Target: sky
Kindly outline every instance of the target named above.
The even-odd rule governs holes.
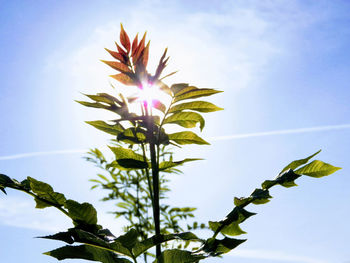
[[[110,137],[87,125],[86,120],[109,119],[105,113],[82,107],[73,101],[84,97],[80,93],[111,92],[109,75],[114,72],[98,60],[110,58],[103,48],[114,49],[114,41],[118,39],[121,22],[130,36],[146,31],[151,42],[151,70],[167,46],[169,50],[170,60],[168,71],[179,70],[177,74],[168,79],[167,84],[185,82],[204,88],[208,87],[224,91],[210,100],[226,110],[207,115],[205,128],[201,136],[211,142],[210,146],[183,147],[177,154],[178,158],[199,157],[206,160],[184,166],[182,175],[172,175],[169,203],[181,206],[196,206],[198,221],[221,220],[233,207],[233,196],[247,196],[266,179],[273,179],[284,166],[293,160],[302,158],[322,149],[317,158],[343,168],[333,175],[320,179],[302,177],[296,183],[300,186],[289,189],[276,187],[271,190],[272,201],[265,205],[248,207],[249,211],[259,213],[242,224],[249,240],[222,258],[209,259],[205,262],[276,263],[350,263],[349,241],[350,193],[349,165],[350,147],[350,52],[350,2],[345,0],[291,1],[277,0],[167,1],[152,0],[118,1],[64,1],[6,1],[0,0],[0,104],[1,116],[0,137],[0,172],[20,180],[28,176],[50,183],[58,191],[75,200],[92,202],[99,212],[99,222],[120,234],[123,221],[116,221],[106,212],[113,210],[114,203],[99,202],[105,193],[99,190],[89,190],[92,184],[88,180],[96,176],[97,170],[82,158],[88,148],[105,146]],[[29,196],[9,190],[7,196],[0,195],[0,247],[1,261],[8,263],[23,262],[48,263],[57,261],[41,253],[61,246],[59,242],[41,240],[34,237],[50,234],[71,226],[69,221],[53,209],[36,210],[34,202]],[[77,260],[65,260],[69,262],[84,262]]]

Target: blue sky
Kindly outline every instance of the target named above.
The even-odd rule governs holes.
[[[184,167],[184,175],[172,177],[170,203],[198,207],[199,221],[218,220],[225,216],[233,206],[233,196],[246,196],[264,180],[275,176],[287,163],[322,149],[319,159],[344,168],[335,174],[323,179],[300,178],[298,187],[290,189],[280,188],[272,189],[273,200],[268,205],[250,207],[250,211],[259,213],[243,224],[248,241],[222,259],[212,259],[207,262],[274,263],[294,262],[299,263],[344,263],[350,261],[347,237],[350,233],[348,225],[350,193],[349,167],[350,145],[350,94],[349,89],[350,77],[350,1],[249,1],[132,1],[37,1],[0,1],[0,101],[1,113],[0,172],[19,179],[29,176],[49,182],[59,191],[76,200],[92,202],[98,208],[100,222],[118,232],[123,222],[116,222],[105,212],[113,209],[113,204],[97,202],[105,193],[91,190],[89,180],[95,176],[96,170],[82,159],[81,150],[105,144],[109,137],[86,125],[83,121],[108,118],[105,114],[81,107],[73,100],[82,98],[81,93],[93,93],[110,90],[108,75],[113,72],[98,60],[108,58],[103,48],[112,48],[118,37],[120,21],[130,35],[147,30],[151,44],[151,56],[157,61],[163,49],[168,46],[171,58],[169,70],[180,69],[179,73],[168,79],[168,83],[188,82],[199,87],[211,87],[225,91],[211,100],[226,110],[209,115],[202,137],[208,138],[213,145],[183,149],[177,156],[204,157],[206,161]],[[3,262],[57,262],[41,253],[54,248],[61,244],[32,238],[68,228],[71,224],[54,210],[35,211],[32,199],[10,190],[8,196],[0,196],[0,251]],[[22,153],[67,151],[71,153],[50,154],[21,158],[4,158]],[[215,140],[220,136],[232,136],[223,140]]]

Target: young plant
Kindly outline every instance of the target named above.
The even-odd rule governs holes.
[[[145,203],[149,200],[152,211],[152,220],[146,219],[150,232],[144,234],[137,223],[122,236],[116,237],[108,230],[97,224],[96,210],[89,204],[66,199],[63,194],[55,192],[51,186],[30,177],[21,182],[0,174],[0,188],[4,193],[6,187],[26,192],[35,198],[37,208],[55,207],[72,219],[74,227],[67,230],[44,238],[65,241],[68,245],[46,253],[60,260],[68,258],[77,258],[110,263],[115,262],[119,263],[138,262],[139,257],[147,253],[154,247],[156,252],[154,263],[183,263],[198,262],[206,258],[219,256],[232,250],[246,240],[231,237],[246,233],[240,227],[241,223],[255,214],[245,209],[250,204],[265,204],[271,197],[268,189],[276,185],[287,187],[295,186],[294,181],[302,175],[311,176],[316,178],[328,175],[340,169],[318,160],[310,161],[318,152],[304,159],[294,161],[285,167],[274,180],[266,180],[260,188],[254,190],[250,196],[245,198],[235,198],[234,207],[222,221],[209,221],[209,227],[213,233],[207,238],[198,238],[193,232],[171,232],[161,220],[163,185],[162,173],[174,172],[181,164],[199,159],[188,158],[174,162],[172,155],[162,155],[169,147],[190,144],[209,144],[192,131],[186,130],[199,124],[200,129],[204,129],[205,121],[201,114],[222,109],[209,102],[197,99],[221,92],[216,90],[199,88],[184,83],[174,84],[169,87],[163,81],[162,74],[168,60],[165,50],[153,75],[146,70],[149,52],[149,41],[146,45],[146,33],[139,42],[137,34],[132,43],[122,26],[120,37],[121,45],[116,44],[117,51],[107,50],[117,61],[102,61],[119,72],[113,78],[132,89],[131,85],[139,92],[137,96],[112,95],[104,93],[93,95],[86,95],[91,101],[78,101],[85,106],[107,110],[117,115],[113,121],[88,121],[91,125],[114,136],[113,145],[109,146],[116,159],[101,168],[112,169],[111,177],[118,171],[124,177],[121,188],[116,188],[114,193],[125,195],[125,199],[135,198],[135,191],[122,191],[123,183],[136,186],[136,200],[128,203],[135,206],[125,211],[134,211],[133,220],[137,218],[138,203],[137,193],[141,193],[140,183],[142,182],[142,195]],[[174,240],[185,243],[194,242],[192,250],[176,249],[162,249],[161,245]],[[166,93],[168,97],[168,103],[153,98],[154,91]],[[172,124],[180,126],[183,130],[170,134],[165,128]],[[139,104],[139,113],[131,110],[133,104]],[[104,160],[102,156],[98,156],[98,160]],[[94,151],[95,156],[101,153]]]
[[[147,182],[149,197],[152,205],[155,236],[161,235],[161,223],[160,219],[161,209],[160,202],[161,198],[160,179],[160,172],[170,172],[176,167],[186,162],[193,161],[198,159],[187,159],[173,162],[172,155],[160,162],[161,148],[165,149],[168,145],[201,144],[209,144],[190,130],[169,134],[163,128],[169,124],[176,124],[184,128],[194,128],[199,122],[200,130],[204,128],[205,122],[203,116],[197,112],[212,112],[222,109],[207,101],[199,101],[194,99],[215,94],[221,92],[213,89],[202,89],[182,83],[172,85],[170,88],[161,81],[161,77],[169,57],[166,57],[167,50],[164,51],[154,75],[150,74],[147,69],[150,42],[146,43],[146,33],[139,42],[137,34],[131,45],[128,35],[121,26],[120,40],[121,46],[116,43],[117,51],[106,50],[118,61],[102,61],[120,73],[110,76],[125,85],[134,86],[138,89],[138,96],[126,97],[121,94],[117,97],[103,93],[86,96],[94,102],[77,101],[85,106],[105,109],[117,114],[117,118],[110,123],[100,120],[87,122],[93,126],[115,136],[119,146],[109,148],[114,152],[116,159],[110,166],[119,169],[125,169],[129,171],[143,171]],[[168,105],[152,96],[157,93],[163,92],[170,97]],[[128,108],[132,102],[140,105],[141,111],[138,116]],[[156,244],[156,256],[159,257],[161,253],[161,245]],[[154,114],[154,110],[158,110],[158,114]],[[190,100],[190,102],[181,102]]]

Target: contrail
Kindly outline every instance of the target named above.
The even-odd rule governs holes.
[[[301,133],[318,132],[330,130],[333,130],[346,129],[350,128],[350,124],[344,124],[340,125],[319,126],[315,127],[303,128],[293,129],[279,130],[263,132],[237,134],[222,136],[218,136],[212,137],[207,140],[211,141],[227,140],[236,139],[241,139],[245,138],[258,137],[275,135],[294,134]]]
[[[64,150],[46,151],[34,152],[17,154],[13,155],[3,156],[0,157],[0,160],[8,160],[25,158],[32,157],[40,156],[55,155],[66,154],[79,153],[83,153],[87,151],[87,149],[67,149],[69,150]]]
[[[293,129],[277,130],[272,131],[251,133],[235,134],[223,136],[218,136],[212,137],[207,140],[211,141],[229,140],[238,139],[242,139],[247,138],[268,136],[289,134],[293,134],[315,132],[319,132],[331,130],[350,129],[350,124],[341,124],[343,125],[338,125],[320,126],[314,127]],[[55,155],[65,154],[84,153],[88,151],[88,149],[69,149],[65,150],[45,151],[37,152],[23,153],[19,154],[4,156],[0,156],[0,160],[9,160],[25,158],[40,156]]]

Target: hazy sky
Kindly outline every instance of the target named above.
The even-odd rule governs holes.
[[[305,157],[322,148],[319,159],[344,168],[335,174],[323,179],[303,178],[298,180],[299,187],[288,189],[277,187],[271,190],[273,200],[266,205],[248,207],[250,211],[259,213],[242,224],[248,241],[221,259],[211,259],[206,262],[275,263],[350,263],[348,219],[350,215],[349,168],[350,144],[350,52],[350,2],[345,0],[289,1],[279,0],[175,1],[63,1],[0,1],[0,107],[1,113],[0,172],[21,180],[28,175],[47,182],[70,198],[93,203],[98,210],[100,223],[120,233],[121,223],[105,212],[113,210],[113,203],[98,202],[106,193],[98,190],[90,191],[91,183],[87,181],[95,176],[97,170],[81,158],[85,149],[106,144],[109,137],[87,125],[83,121],[109,118],[104,113],[78,105],[74,100],[83,98],[80,93],[111,92],[108,75],[114,72],[98,60],[109,58],[103,47],[114,48],[114,41],[118,39],[120,21],[130,35],[147,31],[151,44],[151,70],[164,48],[168,46],[171,58],[168,72],[179,69],[179,73],[168,79],[168,83],[187,82],[197,86],[214,88],[225,91],[211,100],[226,110],[207,115],[207,126],[202,136],[212,142],[211,146],[185,147],[178,153],[178,157],[203,157],[206,161],[190,164],[183,168],[184,175],[172,175],[170,203],[185,206],[197,206],[199,221],[220,220],[233,208],[233,196],[248,196],[264,179],[273,178],[290,161]],[[0,195],[0,248],[1,262],[12,263],[19,262],[48,263],[57,261],[41,254],[62,244],[33,238],[70,227],[70,222],[54,210],[34,210],[34,203],[29,196],[9,190],[7,196]],[[76,259],[66,262],[84,262]]]

